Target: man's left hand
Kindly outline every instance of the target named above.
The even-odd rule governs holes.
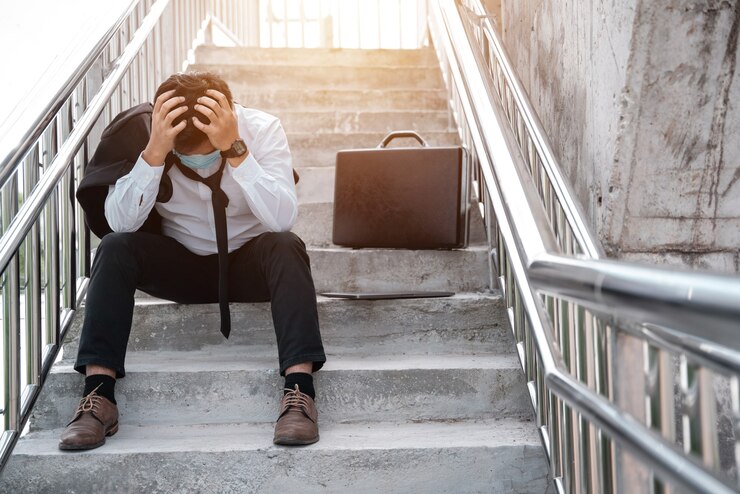
[[[240,138],[238,131],[237,119],[235,114],[225,95],[218,91],[213,89],[206,90],[206,96],[202,96],[197,99],[197,103],[193,108],[208,118],[211,122],[207,125],[200,121],[197,117],[193,117],[193,125],[207,135],[212,145],[217,149],[224,151],[228,150],[235,141]]]

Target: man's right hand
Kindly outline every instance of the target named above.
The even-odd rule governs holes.
[[[175,90],[171,90],[161,94],[156,100],[152,114],[151,134],[147,145],[141,157],[152,167],[162,166],[167,155],[174,147],[175,137],[186,127],[187,122],[184,120],[177,125],[173,127],[172,122],[179,116],[187,111],[187,106],[177,106],[185,101],[184,96],[173,97]]]

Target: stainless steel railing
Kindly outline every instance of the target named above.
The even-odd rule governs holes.
[[[468,149],[476,199],[485,220],[491,254],[491,283],[499,285],[507,304],[510,322],[545,450],[550,461],[554,483],[559,492],[664,492],[671,489],[696,492],[733,492],[739,485],[737,470],[740,412],[738,383],[740,354],[740,280],[726,276],[675,272],[601,259],[602,250],[590,231],[546,139],[545,133],[510,63],[493,23],[478,0],[431,0],[429,26],[449,92],[450,101],[464,146]]]
[[[285,0],[260,0],[261,14],[261,46],[306,48],[311,47],[340,48],[376,48],[414,49],[423,46],[426,39],[426,0],[302,0],[296,3]]]
[[[0,441],[0,466],[4,466],[29,416],[44,379],[57,356],[76,309],[85,294],[90,266],[90,233],[84,225],[83,214],[75,199],[75,192],[91,150],[95,148],[101,131],[120,110],[151,99],[159,83],[170,73],[181,70],[199,32],[220,7],[206,0],[134,0],[100,40],[95,43],[84,61],[61,87],[46,109],[35,118],[19,142],[0,146],[9,150],[0,160],[0,202],[2,206],[0,238],[0,287],[3,366],[3,420]]]

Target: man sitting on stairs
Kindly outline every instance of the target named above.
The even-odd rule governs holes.
[[[233,103],[229,87],[221,78],[209,73],[173,74],[157,89],[154,105],[146,103],[120,113],[105,130],[77,193],[90,227],[101,239],[92,268],[75,369],[86,376],[83,397],[61,437],[59,448],[66,450],[95,449],[118,430],[118,413],[114,391],[116,379],[125,376],[124,361],[132,323],[135,290],[184,304],[220,302],[222,334],[228,338],[230,327],[229,302],[270,302],[277,340],[280,370],[285,382],[273,443],[291,445],[313,444],[319,439],[312,372],[319,370],[326,360],[319,329],[315,292],[308,255],[301,239],[289,231],[297,216],[296,180],[286,136],[277,117]]]

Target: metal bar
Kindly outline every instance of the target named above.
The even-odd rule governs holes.
[[[287,0],[283,0],[283,12],[284,34],[284,38],[285,40],[284,45],[286,48],[289,47],[289,35],[288,37],[289,28],[288,11]]]
[[[376,0],[376,12],[377,24],[376,22],[377,30],[377,47],[382,49],[381,28],[381,5],[380,0]],[[400,5],[398,10],[400,11]],[[358,14],[359,17],[359,11]]]
[[[360,17],[361,2],[360,0],[356,0],[356,13],[357,21],[356,25],[357,29],[357,48],[360,49],[362,48],[362,44],[361,33],[362,32],[361,25],[361,15]]]
[[[306,25],[305,6],[305,2],[301,2],[300,7],[300,12],[301,34],[301,47],[306,48],[305,25]]]
[[[20,285],[20,270],[18,252],[13,255],[11,263],[2,271],[3,325],[4,399],[3,417],[4,421],[4,430],[20,432],[21,425],[20,418]],[[5,233],[17,208],[18,200],[18,177],[16,173],[6,183],[1,192],[0,204],[2,205],[2,229]]]
[[[541,290],[574,300],[602,311],[618,312],[619,317],[655,324],[653,330],[666,339],[679,341],[681,345],[696,348],[740,372],[740,340],[737,336],[737,322],[740,318],[740,281],[735,277],[712,274],[685,273],[663,268],[629,264],[621,261],[592,260],[544,254],[531,261],[528,271],[530,280]]]

